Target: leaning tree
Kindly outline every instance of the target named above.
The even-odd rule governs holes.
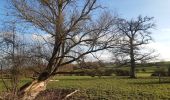
[[[153,54],[154,52],[154,50],[145,49],[144,47],[152,41],[151,31],[154,27],[155,25],[153,22],[153,17],[144,17],[140,16],[135,19],[128,20],[121,18],[118,19],[116,25],[118,33],[119,31],[120,38],[117,44],[117,49],[114,49],[113,52],[115,56],[115,61],[121,65],[125,65],[130,64],[130,76],[131,78],[135,78],[136,77],[135,74],[136,63],[143,62],[150,60],[156,57],[157,56]]]
[[[50,43],[48,39],[45,44],[49,44],[52,48],[52,52],[46,60],[48,63],[45,69],[41,72],[37,78],[30,83],[28,83],[20,88],[19,95],[24,99],[32,99],[41,91],[45,90],[47,81],[51,76],[55,75],[58,69],[63,66],[74,62],[80,59],[84,56],[95,52],[114,47],[114,43],[116,35],[113,36],[114,30],[115,17],[111,16],[109,13],[105,12],[101,13],[102,7],[97,4],[97,0],[10,0],[11,6],[10,14],[12,14],[17,20],[21,22],[21,21],[27,23],[24,25],[30,25],[34,26],[29,30],[37,29],[44,34],[49,34],[51,37]]]

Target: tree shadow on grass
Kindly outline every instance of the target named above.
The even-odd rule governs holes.
[[[168,81],[163,81],[159,82],[159,79],[158,81],[154,81],[146,82],[131,82],[130,84],[143,85],[147,85],[160,84],[170,84],[170,80]]]

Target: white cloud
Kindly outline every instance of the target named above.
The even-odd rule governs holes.
[[[95,61],[99,59],[103,61],[111,61],[111,60],[113,56],[111,53],[105,50],[104,51],[100,51],[93,53],[93,56],[92,54],[88,54],[86,57],[86,61]]]
[[[46,40],[51,37],[49,34],[42,34],[44,35],[36,34],[32,34],[31,39],[37,41],[42,41]]]
[[[168,46],[168,44],[157,43],[159,42],[155,43],[152,43],[148,44],[148,47],[153,49],[157,51],[155,52],[159,54],[158,60],[162,61],[161,60],[169,61],[170,59],[170,53],[169,49],[170,51],[170,46]],[[170,45],[170,42],[169,44]]]
[[[156,52],[160,54],[158,58],[160,60],[170,61],[170,28],[161,28],[163,29],[159,29],[154,31],[152,36],[154,40],[154,43],[152,43],[148,44],[148,47],[156,50]]]

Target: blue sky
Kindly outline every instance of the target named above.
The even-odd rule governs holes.
[[[142,14],[140,15],[147,16],[151,16],[155,17],[157,25],[162,28],[166,27],[170,27],[170,25],[167,20],[169,19],[170,15],[170,7],[169,3],[170,5],[170,0],[107,0],[109,2],[105,2],[107,1],[105,0],[100,0],[103,5],[107,7],[113,11],[117,11],[118,12],[120,16],[127,18],[134,18],[139,15]],[[170,20],[169,21],[170,23]]]
[[[153,32],[154,43],[149,44],[149,46],[157,51],[157,53],[160,53],[160,55],[159,59],[162,60],[170,60],[170,21],[170,0],[100,0],[100,3],[104,6],[111,10],[111,11],[116,12],[118,13],[120,17],[131,19],[129,18],[135,18],[139,15],[152,17],[156,18],[154,20],[156,24],[156,28]],[[0,20],[4,18],[3,15],[4,14],[6,13],[4,9],[4,5],[5,5],[7,0],[0,0]],[[107,58],[107,56],[103,57],[106,58]]]
[[[154,42],[148,45],[151,48],[155,49],[160,55],[158,58],[160,60],[170,60],[170,0],[100,0],[100,1],[104,6],[109,8],[112,11],[114,11],[118,13],[120,17],[131,19],[131,18],[135,18],[139,15],[145,16],[154,17],[154,21],[156,24],[156,28],[153,32],[152,37],[153,35]]]

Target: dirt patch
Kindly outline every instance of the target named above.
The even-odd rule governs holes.
[[[75,91],[74,89],[48,89],[50,90],[46,90],[44,91],[39,93],[39,95],[34,99],[37,100],[64,100],[67,95]],[[73,100],[72,97],[70,97],[66,100]]]

